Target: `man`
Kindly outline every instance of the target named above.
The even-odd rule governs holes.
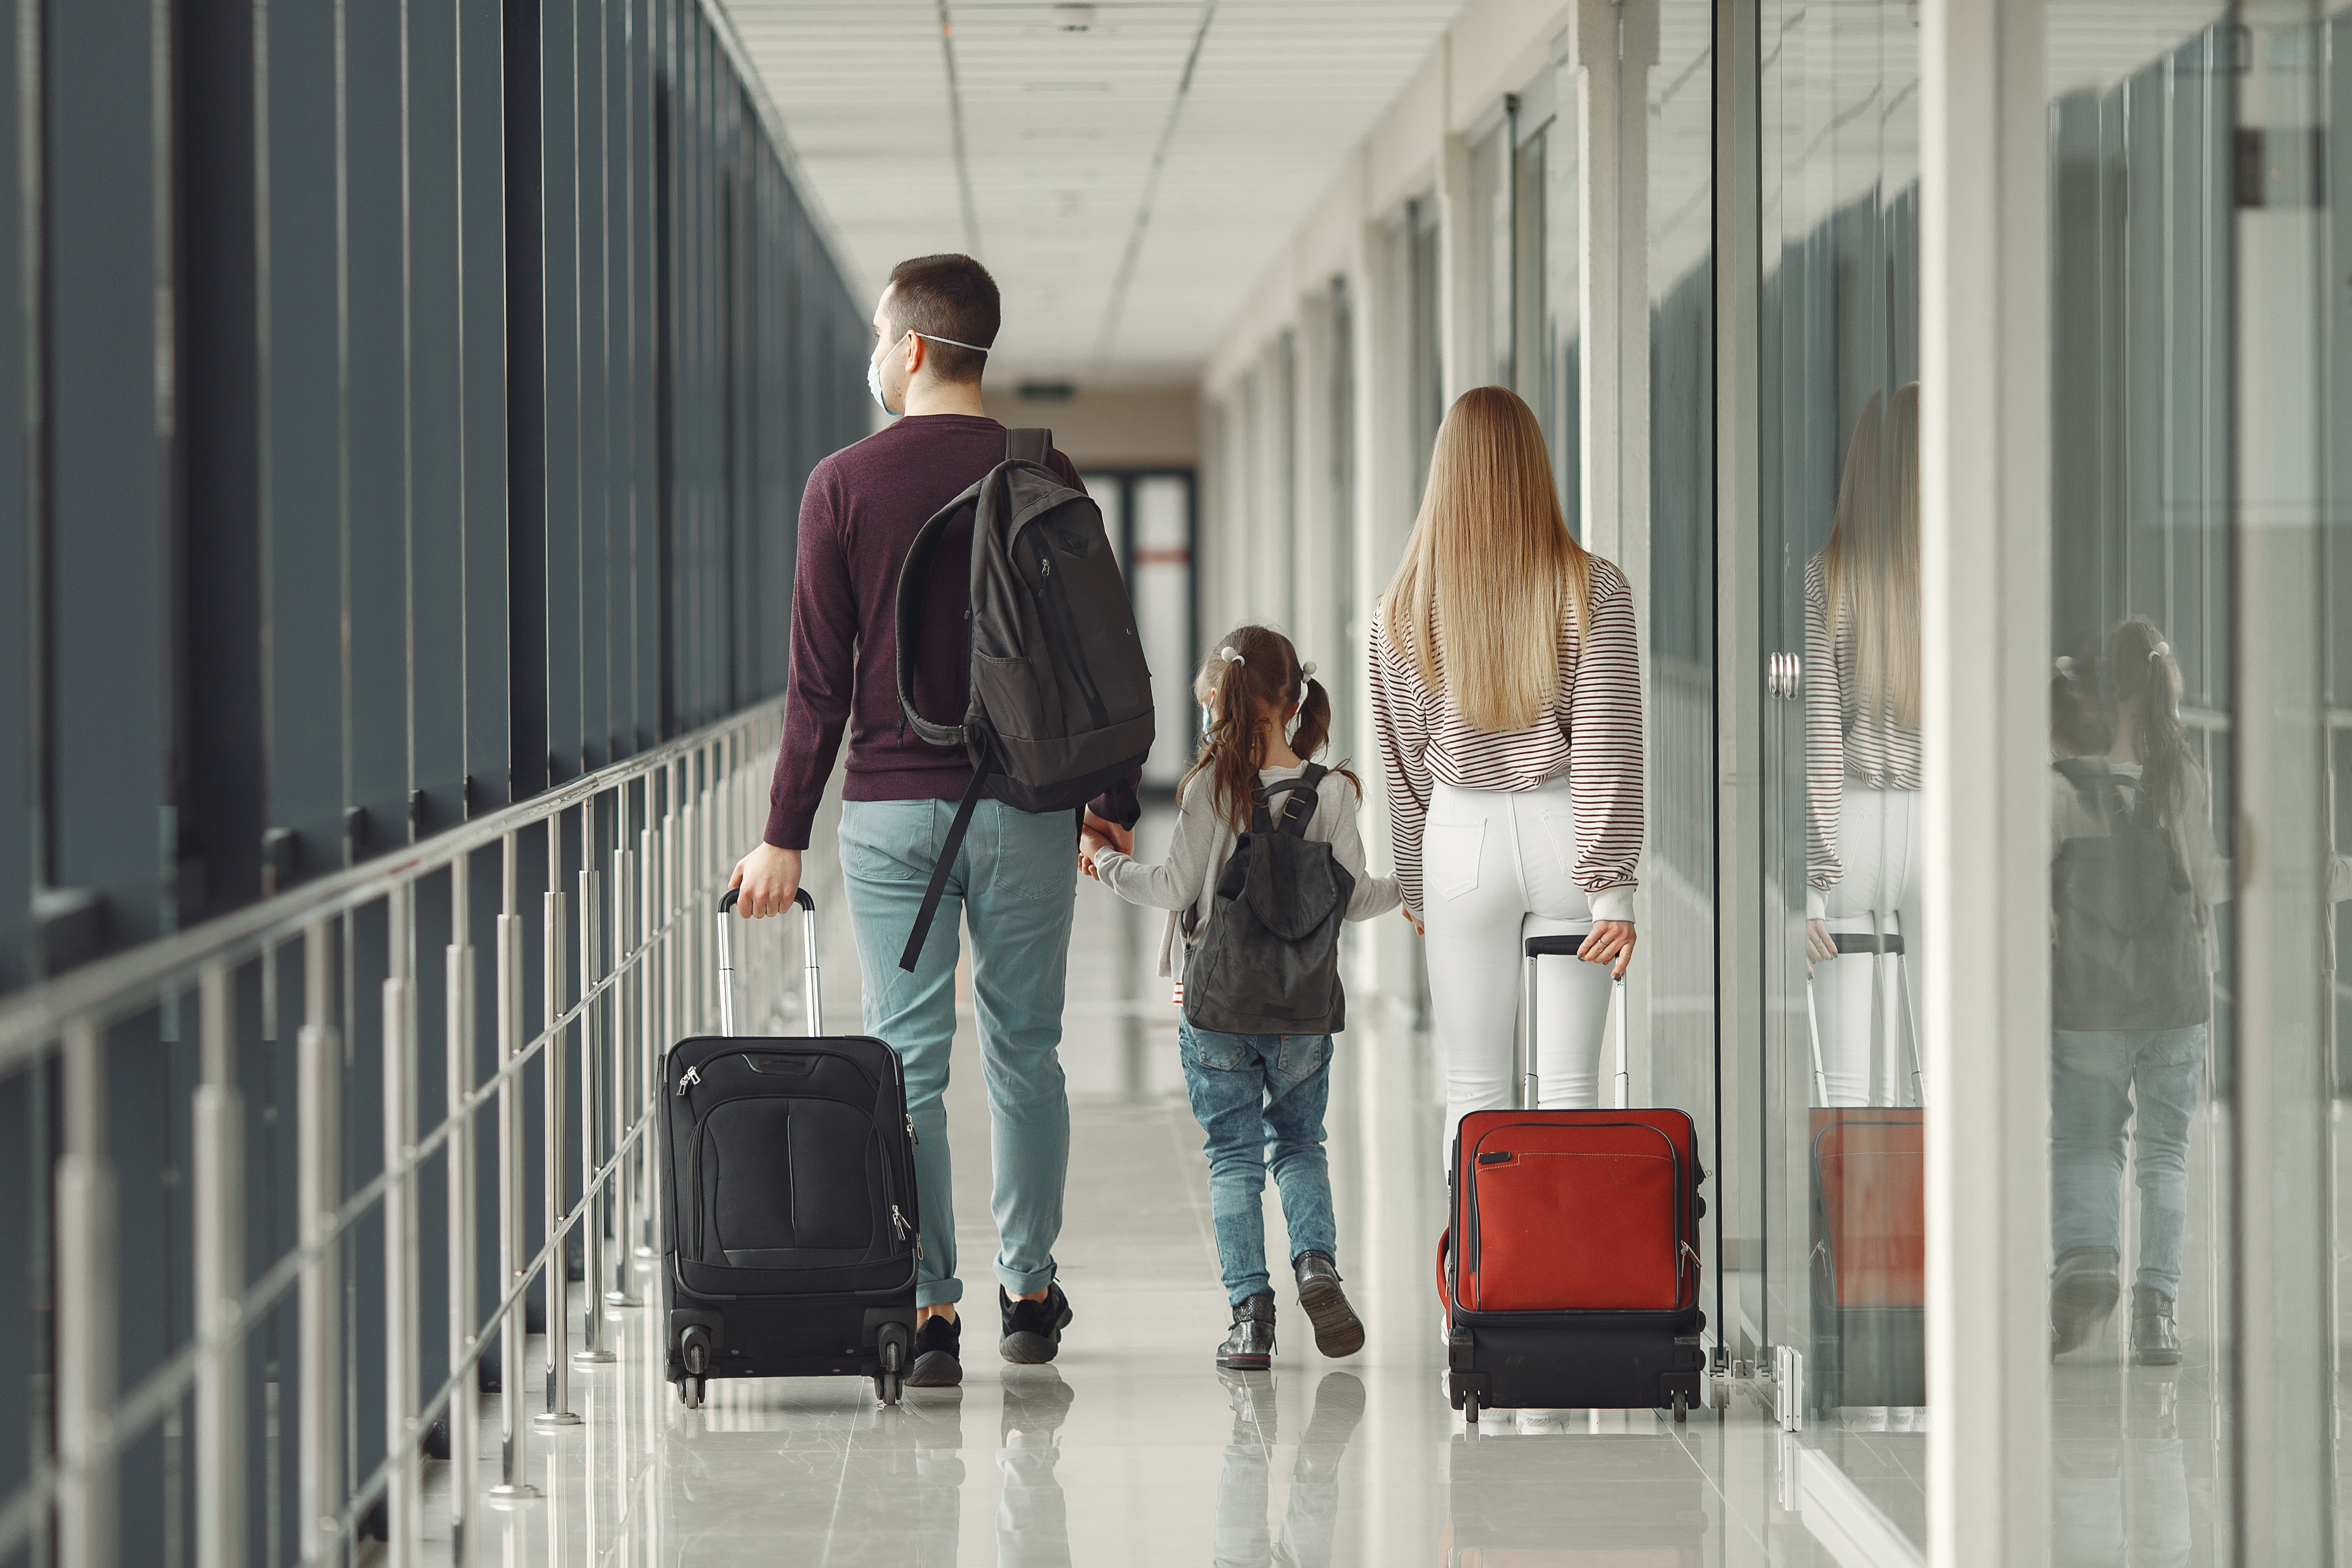
[[[912,974],[898,963],[971,767],[962,752],[927,745],[904,726],[896,694],[895,597],[902,563],[921,524],[1005,456],[1005,429],[982,412],[981,375],[1001,323],[997,287],[970,257],[939,254],[897,266],[875,310],[867,388],[897,423],[819,463],[808,481],[801,511],[787,710],[764,841],[736,867],[740,912],[755,918],[783,913],[795,896],[813,824],[845,727],[850,729],[839,843],[863,983],[865,1027],[901,1054],[915,1130],[922,1254],[912,1387],[961,1383],[956,1236],[943,1100],[954,1027],[959,907],[970,912],[973,946],[972,984],[992,1121],[1002,1355],[1017,1363],[1052,1361],[1073,1312],[1055,1274],[1068,1146],[1067,1105],[1058,1056],[1078,825],[1067,812],[1036,816],[983,799],[950,871],[942,905]],[[968,686],[971,509],[941,541],[925,603],[913,687],[919,710],[946,721],[964,711]],[[1125,839],[1139,813],[1131,786],[1098,802],[1088,824]],[[1050,461],[1066,483],[1080,489],[1075,468],[1057,451]]]

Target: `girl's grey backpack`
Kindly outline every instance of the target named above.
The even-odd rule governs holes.
[[[1316,1035],[1338,1033],[1344,1027],[1344,994],[1337,963],[1339,934],[1355,886],[1353,877],[1333,858],[1331,845],[1305,837],[1326,767],[1310,763],[1298,778],[1261,787],[1255,793],[1251,828],[1241,836],[1219,879],[1208,928],[1187,958],[1183,985],[1185,1016],[1196,1028],[1250,1035]],[[1272,796],[1288,795],[1277,821],[1268,811]]]
[[[2200,905],[2174,835],[2158,821],[2144,783],[2118,775],[2096,759],[2068,759],[2054,766],[2074,785],[2084,808],[2105,826],[2102,834],[2067,838],[2053,861],[2053,934],[2052,999],[2054,1026],[2074,1031],[2156,1031],[2188,1027],[2209,1019],[2210,990]]]

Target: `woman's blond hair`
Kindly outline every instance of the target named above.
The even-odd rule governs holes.
[[[1573,608],[1580,643],[1589,608],[1591,557],[1567,530],[1540,426],[1525,402],[1508,388],[1491,385],[1471,389],[1454,402],[1437,433],[1427,488],[1404,556],[1381,601],[1386,634],[1398,651],[1414,659],[1428,689],[1449,696],[1465,722],[1480,731],[1509,731],[1532,726],[1555,705],[1559,681],[1559,637],[1564,609]],[[1436,656],[1440,619],[1446,652],[1442,682]]]
[[[1912,381],[1897,390],[1883,430],[1880,397],[1874,393],[1856,425],[1841,477],[1832,534],[1823,554],[1829,637],[1832,647],[1850,626],[1855,663],[1845,696],[1850,717],[1877,717],[1915,731],[1920,724],[1920,647],[1918,384]]]

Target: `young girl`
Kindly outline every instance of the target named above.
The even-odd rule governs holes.
[[[1204,1131],[1215,1238],[1232,1310],[1232,1330],[1215,1353],[1221,1370],[1265,1369],[1275,1348],[1275,1304],[1265,1254],[1261,1196],[1270,1163],[1294,1250],[1292,1268],[1320,1352],[1330,1357],[1351,1355],[1363,1344],[1363,1330],[1340,1288],[1323,1128],[1332,1036],[1242,1035],[1197,1028],[1187,1018],[1179,1024],[1180,1053],[1192,1106]],[[1183,998],[1182,963],[1212,916],[1218,880],[1263,787],[1298,778],[1325,742],[1329,724],[1329,699],[1285,637],[1251,625],[1231,632],[1198,674],[1194,691],[1205,707],[1206,731],[1201,754],[1181,786],[1181,814],[1167,859],[1158,866],[1141,866],[1090,832],[1082,840],[1083,868],[1129,902],[1171,910],[1160,968]],[[1356,822],[1361,785],[1342,767],[1321,777],[1304,837],[1330,846],[1333,859],[1355,879],[1345,918],[1358,921],[1384,913],[1402,901],[1394,879],[1368,877]]]

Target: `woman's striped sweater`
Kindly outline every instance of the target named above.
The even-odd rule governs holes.
[[[1570,777],[1577,844],[1573,879],[1591,900],[1596,920],[1630,920],[1643,831],[1643,718],[1637,637],[1632,595],[1615,566],[1595,556],[1590,563],[1590,636],[1580,647],[1572,604],[1565,605],[1558,638],[1559,679],[1553,710],[1535,725],[1506,732],[1471,729],[1443,692],[1431,692],[1412,656],[1393,646],[1376,610],[1370,632],[1372,706],[1384,769],[1395,868],[1408,909],[1422,910],[1422,843],[1433,783],[1497,792],[1527,792],[1565,773]],[[1444,686],[1443,625],[1433,662]]]

